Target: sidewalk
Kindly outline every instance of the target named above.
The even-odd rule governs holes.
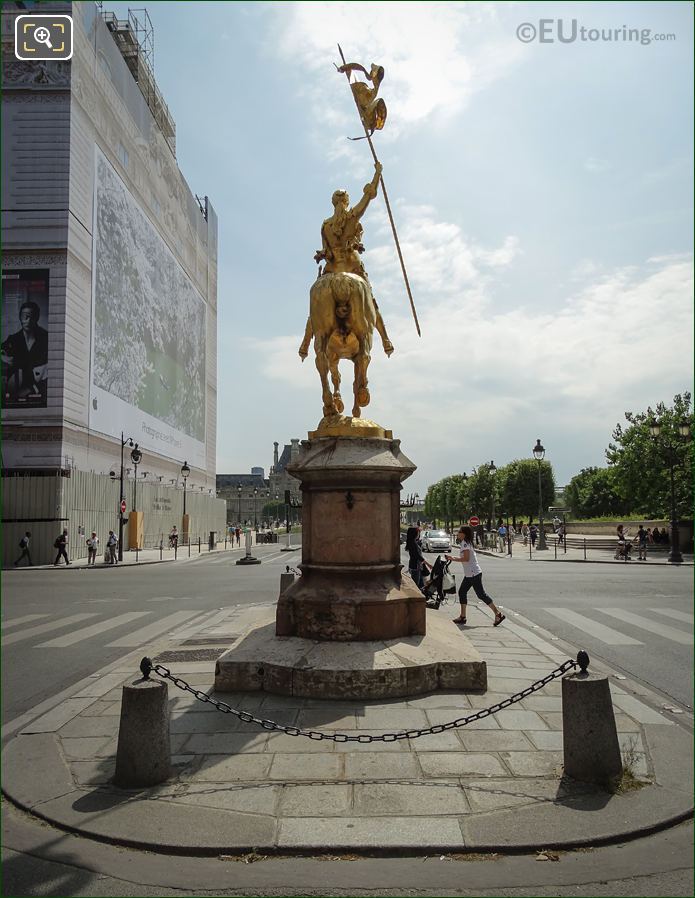
[[[3,759],[3,790],[13,802],[42,819],[85,836],[143,849],[207,855],[255,853],[445,853],[566,848],[621,840],[675,823],[692,815],[693,773],[691,736],[664,713],[656,711],[623,682],[611,680],[619,739],[639,786],[619,795],[562,779],[562,716],[560,680],[501,712],[458,729],[393,742],[345,743],[274,733],[219,711],[169,683],[173,774],[164,785],[128,792],[109,785],[114,771],[122,684],[137,679],[136,661],[131,663],[106,672],[24,729],[6,746]],[[217,696],[235,708],[288,725],[353,735],[411,730],[449,722],[521,690],[566,661],[568,655],[555,644],[509,619],[496,630],[482,607],[471,605],[466,633],[488,664],[487,693],[438,693],[384,702],[323,701],[254,693]],[[216,656],[273,609],[271,603],[247,607],[233,634],[213,626],[162,647],[152,658],[197,688],[210,693]],[[431,615],[449,615],[450,606],[445,606]]]
[[[623,565],[632,567],[649,565],[674,566],[668,559],[668,551],[649,552],[645,561],[638,560],[638,552],[637,547],[633,547],[631,560],[614,559],[614,549],[604,549],[591,546],[592,539],[600,543],[601,538],[586,537],[587,543],[586,556],[583,548],[568,546],[566,552],[562,545],[555,546],[554,538],[548,539],[548,548],[541,552],[537,548],[529,550],[529,546],[524,546],[522,541],[515,541],[512,546],[512,558],[516,560],[552,562],[570,562]],[[509,558],[509,553],[476,547],[476,553],[499,558]],[[693,566],[693,555],[683,553],[683,559],[682,566]]]
[[[140,550],[126,550],[123,554],[123,561],[113,565],[103,562],[103,554],[98,557],[94,565],[87,565],[87,557],[72,559],[69,566],[62,562],[57,566],[53,564],[9,566],[3,570],[35,571],[87,569],[92,570],[111,570],[117,567],[148,564],[155,564],[192,559],[207,555],[218,554],[225,551],[240,554],[245,553],[245,546],[232,546],[229,542],[225,545],[223,541],[217,543],[216,548],[210,551],[206,542],[202,541],[200,547],[197,542],[184,546],[180,545],[175,553],[173,549],[165,546],[160,551],[159,547]],[[265,546],[276,546],[283,549],[287,542],[275,544],[268,544],[260,543],[252,545],[252,550]],[[300,549],[299,535],[293,535],[297,545],[293,545],[291,549]]]

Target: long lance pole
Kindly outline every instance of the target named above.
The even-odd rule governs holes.
[[[383,173],[380,177],[380,182],[385,203],[398,255],[412,312],[418,335],[421,336],[421,332],[409,282],[399,241],[384,180]],[[363,119],[356,99],[353,94],[359,117],[364,129],[367,140],[375,163],[379,162],[368,128]],[[343,65],[347,65],[342,49],[338,43],[338,48]],[[345,72],[348,83],[350,85],[350,72]]]

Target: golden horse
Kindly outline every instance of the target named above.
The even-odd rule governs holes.
[[[310,289],[310,313],[299,354],[303,361],[307,357],[309,344],[313,335],[316,358],[315,362],[321,378],[324,418],[343,413],[344,406],[340,393],[340,376],[338,365],[340,359],[350,359],[354,364],[353,403],[352,417],[361,417],[361,408],[368,405],[370,400],[367,371],[370,360],[374,329],[379,317],[380,330],[383,325],[368,281],[358,275],[348,272],[321,274]],[[388,355],[393,351],[392,344],[384,342],[384,348]],[[328,380],[329,372],[333,387],[331,392]]]

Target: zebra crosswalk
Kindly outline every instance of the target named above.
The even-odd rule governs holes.
[[[237,633],[250,623],[255,605],[243,605],[204,610],[184,608],[160,617],[160,605],[152,604],[150,609],[109,615],[98,611],[84,612],[63,616],[47,613],[26,614],[3,620],[0,644],[3,648],[21,643],[42,649],[67,649],[101,638],[109,639],[113,631],[122,630],[110,641],[101,643],[107,648],[133,649],[164,636],[181,642],[204,630],[207,635]],[[590,636],[606,646],[633,648],[657,645],[657,641],[665,640],[684,646],[692,646],[695,641],[693,635],[694,616],[690,613],[662,606],[651,608],[640,614],[617,607],[602,606],[579,610],[555,606],[544,606],[536,609],[584,636]],[[536,632],[539,628],[524,616],[509,608],[507,626],[522,635],[531,644],[540,639],[546,643]]]
[[[232,618],[235,612],[233,608],[225,610],[215,609],[202,612],[198,609],[182,609],[161,617],[155,607],[147,611],[137,611],[111,615],[96,612],[84,612],[65,616],[46,614],[32,614],[3,620],[0,644],[3,648],[25,642],[30,648],[47,649],[70,649],[100,638],[105,648],[136,648],[161,637],[186,638],[211,621],[216,624],[223,624],[226,617]],[[121,629],[121,634],[109,642],[102,641],[111,637],[111,632]]]

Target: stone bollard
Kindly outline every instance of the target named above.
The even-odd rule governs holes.
[[[284,593],[287,588],[293,584],[295,579],[295,575],[289,571],[281,574],[280,585],[280,594]]]
[[[135,788],[156,785],[166,780],[170,773],[170,746],[168,688],[165,682],[143,678],[123,687],[114,784],[122,788]]]
[[[608,678],[583,671],[562,678],[563,745],[564,753],[564,773],[568,776],[583,782],[605,785],[622,773],[622,762]]]

